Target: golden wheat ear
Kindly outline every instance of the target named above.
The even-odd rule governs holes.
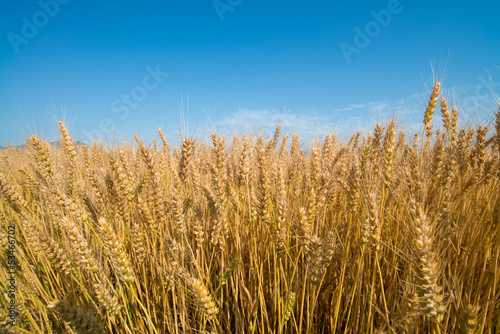
[[[428,105],[425,112],[424,117],[423,124],[424,122],[424,131],[429,139],[432,135],[432,127],[431,123],[434,112],[437,105],[441,85],[439,81],[434,84],[434,87],[429,99]]]
[[[104,327],[100,318],[96,310],[89,306],[77,306],[72,304],[65,300],[62,301],[54,300],[46,307],[55,313],[78,333],[104,333]]]
[[[439,263],[436,258],[433,239],[434,231],[426,215],[422,210],[419,204],[414,202],[412,209],[413,219],[415,234],[414,244],[415,248],[414,260],[416,265],[416,274],[415,278],[418,292],[420,307],[420,312],[427,317],[438,324],[443,320],[444,314],[446,307],[443,301],[444,294],[442,292],[443,288],[439,285],[440,273]]]

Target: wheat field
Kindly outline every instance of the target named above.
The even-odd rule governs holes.
[[[27,142],[27,148],[9,148],[1,152],[0,175],[0,219],[2,252],[0,270],[0,332],[21,333],[500,333],[500,111],[489,127],[477,125],[459,127],[459,112],[440,97],[440,84],[436,82],[423,115],[423,132],[410,137],[393,121],[384,125],[378,123],[370,135],[354,134],[348,142],[341,142],[332,133],[308,148],[301,149],[299,136],[280,136],[280,126],[270,141],[250,134],[229,139],[213,134],[209,145],[184,136],[179,147],[171,148],[160,129],[158,142],[146,146],[136,135],[136,142],[110,148],[96,141],[93,146],[75,145],[64,123],[60,122],[60,146],[50,144],[33,135]],[[14,272],[15,284],[6,279]]]

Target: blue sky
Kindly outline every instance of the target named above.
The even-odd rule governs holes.
[[[238,0],[194,1],[112,1],[42,0],[38,1],[3,1],[0,16],[0,145],[23,143],[30,131],[49,140],[58,140],[56,120],[65,119],[75,140],[88,141],[100,137],[109,143],[116,139],[132,141],[134,132],[148,142],[154,138],[160,125],[173,143],[179,138],[179,129],[200,139],[215,130],[226,135],[244,131],[270,132],[276,124],[282,124],[286,132],[297,132],[306,137],[333,131],[340,133],[350,133],[371,127],[374,122],[396,115],[407,128],[419,128],[433,77],[443,81],[444,94],[469,117],[477,121],[487,121],[494,104],[492,89],[500,85],[500,24],[498,20],[499,1],[468,2],[462,1],[362,1],[340,4],[330,1],[261,1]]]

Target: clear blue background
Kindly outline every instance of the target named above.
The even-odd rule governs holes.
[[[160,125],[173,143],[184,133],[203,140],[214,129],[228,136],[238,131],[270,131],[279,122],[287,132],[298,132],[305,138],[332,130],[342,134],[364,129],[395,115],[407,129],[418,129],[434,78],[442,81],[445,95],[470,119],[487,121],[495,107],[490,89],[500,80],[500,3],[496,1],[400,1],[401,12],[392,15],[389,24],[383,28],[348,62],[340,47],[341,42],[355,46],[355,26],[362,30],[374,19],[371,13],[387,9],[389,1],[361,1],[339,4],[333,1],[220,1],[231,8],[220,16],[212,1],[73,1],[59,5],[58,12],[15,52],[9,32],[22,37],[23,17],[30,21],[43,9],[37,1],[2,1],[0,15],[0,146],[23,144],[30,131],[49,140],[58,140],[56,121],[62,119],[67,122],[74,140],[87,141],[86,133],[100,133],[108,143],[118,140],[133,141],[133,132],[147,141],[153,140]],[[170,74],[124,117],[112,110],[112,102],[142,85],[148,67],[158,67]]]

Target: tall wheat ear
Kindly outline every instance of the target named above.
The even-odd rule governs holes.
[[[434,322],[439,325],[443,319],[446,306],[443,302],[443,297],[442,288],[438,283],[440,275],[439,264],[436,259],[436,256],[433,247],[433,230],[428,218],[420,206],[413,200],[411,209],[413,216],[414,234],[414,260],[416,267],[416,273],[415,278],[419,300],[420,308],[420,312]]]
[[[124,281],[128,283],[134,283],[134,276],[132,267],[127,253],[123,244],[119,241],[115,231],[110,223],[106,218],[100,217],[98,221],[99,229],[104,243],[106,248],[109,253],[109,257],[111,262],[114,266],[120,278]]]
[[[62,301],[54,300],[46,307],[56,313],[60,318],[66,322],[78,333],[103,333],[104,328],[96,310],[87,306],[76,306],[64,300]]]
[[[441,85],[440,82],[436,82],[434,85],[433,91],[432,91],[424,117],[424,131],[429,139],[432,135],[432,127],[431,122],[435,109],[437,105]]]
[[[72,220],[71,218],[63,217],[59,223],[63,228],[66,232],[70,241],[69,244],[72,250],[73,255],[73,259],[76,264],[94,273],[98,273],[100,269],[98,263],[95,259],[86,239],[85,239],[80,230]]]
[[[211,294],[205,285],[202,281],[196,278],[189,276],[185,277],[189,292],[191,293],[193,297],[195,302],[198,306],[209,319],[214,319],[216,315],[219,311],[219,309],[215,303]]]

